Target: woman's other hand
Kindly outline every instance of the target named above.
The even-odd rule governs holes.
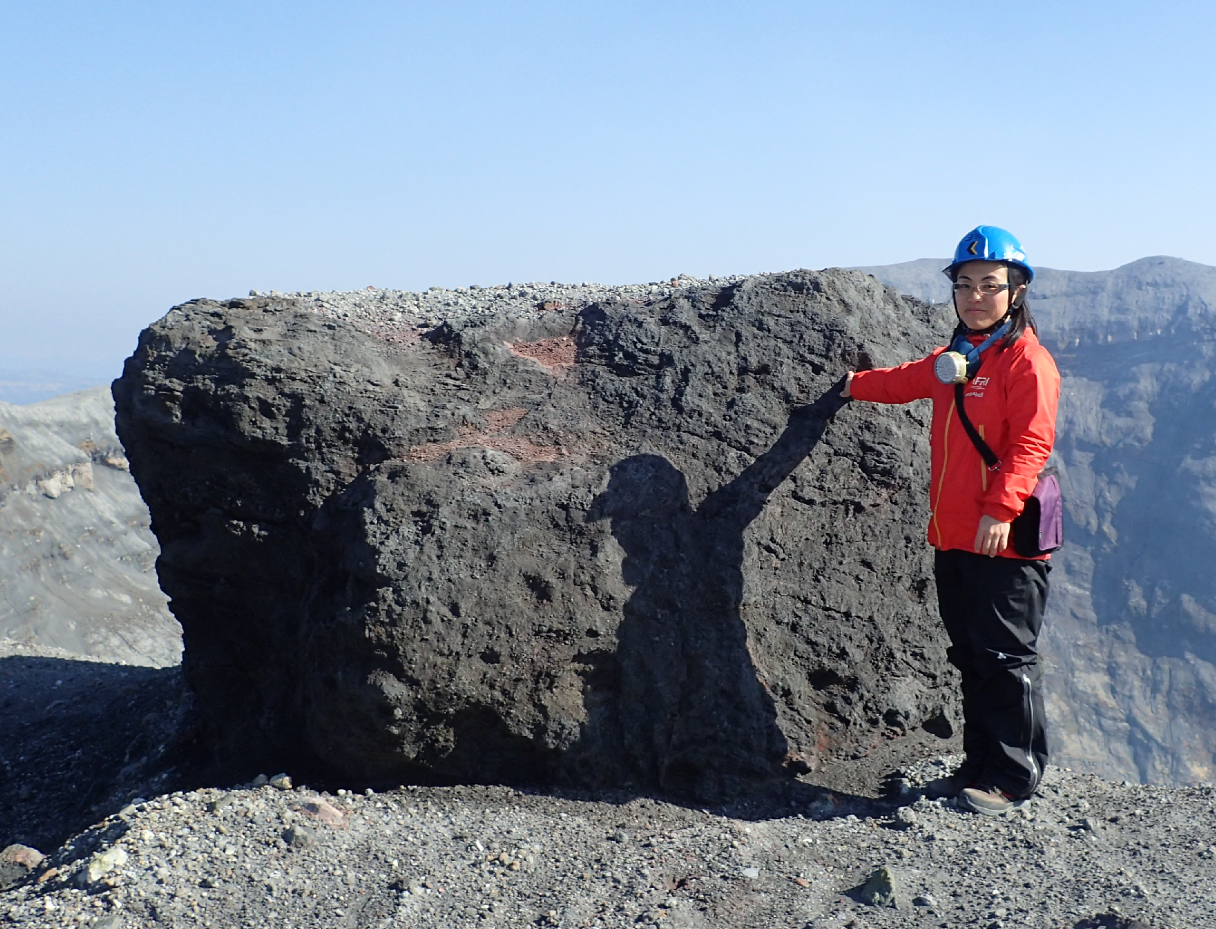
[[[842,390],[840,396],[844,398],[851,398],[852,396],[850,388],[852,380],[854,376],[854,372],[850,370],[846,375],[843,389]]]
[[[974,550],[978,553],[990,556],[996,556],[1008,547],[1011,528],[1011,522],[1002,522],[988,515],[982,515],[974,544]]]

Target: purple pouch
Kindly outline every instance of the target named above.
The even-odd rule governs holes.
[[[1058,550],[1063,543],[1063,511],[1062,496],[1056,469],[1050,466],[1039,473],[1037,486],[1025,503],[1024,511],[1012,522],[1013,547],[1016,553],[1024,558],[1036,557]]]

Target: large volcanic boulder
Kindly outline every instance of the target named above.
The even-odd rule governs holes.
[[[916,358],[944,337],[948,319],[856,272],[802,272],[696,284],[538,303],[534,293],[507,290],[473,310],[439,303],[436,295],[380,294],[374,312],[347,314],[306,299],[275,297],[185,303],[144,332],[115,389],[118,429],[161,545],[158,575],[184,631],[184,666],[219,762],[246,769],[317,765],[350,781],[489,780],[627,784],[714,795],[781,768],[814,768],[921,727],[948,736],[955,715],[953,686],[935,613],[926,542],[927,408],[847,405],[837,395],[846,368]]]

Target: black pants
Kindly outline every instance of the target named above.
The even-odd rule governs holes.
[[[936,551],[935,573],[940,613],[950,639],[949,660],[961,672],[964,719],[964,746],[968,769],[984,787],[997,787],[1016,798],[1029,797],[1039,785],[1047,758],[1045,721],[1037,643],[1047,597],[1049,567],[1046,562],[986,556],[960,550]]]

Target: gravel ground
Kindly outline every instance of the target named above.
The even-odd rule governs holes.
[[[918,800],[914,785],[943,772],[953,757],[906,768],[905,798],[892,802],[817,792],[818,800],[788,800],[777,795],[724,809],[692,809],[644,798],[526,793],[502,787],[403,788],[379,795],[251,785],[231,790],[205,789],[138,801],[68,841],[18,886],[0,896],[0,919],[21,926],[213,926],[320,927],[580,926],[1009,927],[1133,926],[1133,917],[1154,929],[1216,926],[1216,789],[1122,786],[1058,769],[1051,770],[1041,794],[1022,810],[1000,819],[960,812],[951,801]],[[894,903],[866,903],[857,888],[884,866],[894,878]]]

